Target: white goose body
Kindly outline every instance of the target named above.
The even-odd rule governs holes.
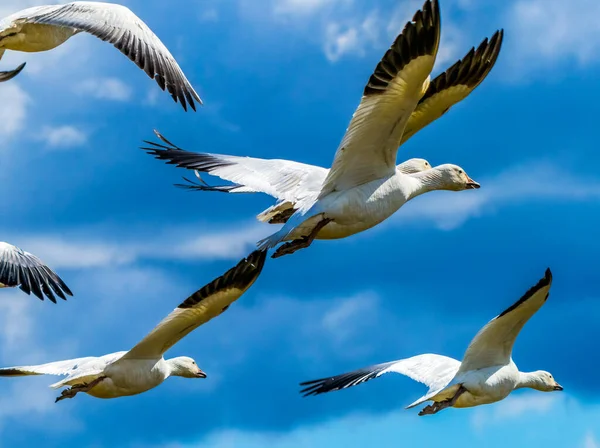
[[[316,237],[318,239],[335,239],[344,238],[372,228],[391,216],[409,200],[414,197],[419,188],[419,182],[411,176],[398,171],[393,175],[383,179],[378,179],[345,191],[333,192],[319,202],[317,210],[333,220],[320,230]],[[313,227],[312,223],[308,218],[304,223],[297,226],[283,240],[293,240],[306,235],[307,230]]]
[[[474,371],[469,371],[454,380],[458,383],[453,387],[448,387],[438,394],[431,398],[434,401],[444,401],[452,398],[458,389],[460,383],[467,391],[459,396],[453,407],[464,408],[493,403],[502,400],[508,396],[512,391],[516,389],[519,383],[520,373],[516,365],[511,361],[508,365],[500,366],[488,367]]]
[[[147,391],[156,387],[166,380],[171,374],[170,364],[163,358],[156,360],[122,360],[121,363],[108,365],[104,370],[104,374],[107,378],[90,390],[88,394],[98,398],[106,399],[139,394]],[[71,386],[75,384],[67,384]]]
[[[292,241],[280,246],[272,257],[279,257],[309,246],[314,239],[331,239],[342,238],[364,231],[386,220],[411,198],[426,191],[437,190],[459,191],[480,187],[461,168],[454,165],[438,165],[438,178],[422,178],[416,184],[410,176],[417,176],[421,170],[399,173],[396,164],[398,148],[421,129],[447,112],[453,105],[467,97],[485,78],[495,64],[502,44],[503,32],[498,30],[490,40],[485,39],[476,50],[472,48],[466,56],[432,81],[430,77],[439,47],[441,25],[438,0],[426,0],[423,6],[406,25],[377,66],[363,91],[363,95],[336,153],[330,170],[285,160],[268,160],[208,153],[192,153],[177,147],[157,133],[163,143],[145,142],[152,146],[143,148],[156,157],[181,167],[211,174],[235,184],[223,186],[209,186],[200,178],[201,184],[186,187],[199,190],[233,193],[263,192],[276,197],[279,202],[259,215],[259,220],[271,223],[286,223],[282,229],[257,244],[260,249],[274,248],[284,241]]]

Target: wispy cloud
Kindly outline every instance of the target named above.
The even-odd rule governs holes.
[[[131,88],[124,82],[117,78],[92,78],[80,82],[76,87],[76,91],[81,94],[91,96],[95,98],[114,101],[127,101],[131,98],[132,94]]]
[[[84,145],[87,141],[88,137],[86,133],[75,127],[70,125],[62,125],[64,126],[53,127],[47,126],[42,129],[41,140],[45,142],[48,147],[52,149],[66,149]]]
[[[259,223],[241,223],[235,226],[230,226],[217,230],[194,231],[192,227],[168,229],[151,241],[134,237],[103,240],[94,235],[93,232],[82,229],[71,230],[69,239],[57,234],[31,235],[11,235],[10,240],[19,244],[22,249],[35,254],[54,269],[66,268],[81,269],[108,266],[119,266],[131,264],[142,259],[159,260],[236,260],[247,254],[258,240],[267,235],[272,229]]]
[[[330,61],[334,62],[346,55],[351,54],[364,55],[366,47],[371,46],[377,42],[379,37],[379,19],[375,10],[360,23],[353,25],[343,25],[336,22],[332,22],[327,25],[325,33],[324,51],[326,56]]]
[[[23,129],[27,118],[27,109],[30,102],[30,98],[17,82],[0,83],[0,95],[2,98],[0,105],[0,139],[6,140]]]
[[[591,430],[586,436],[583,443],[582,448],[600,448],[600,444],[595,437],[594,433]]]
[[[527,59],[528,63],[525,67],[538,63],[570,62],[574,61],[581,65],[585,65],[599,60],[600,48],[600,24],[597,19],[600,15],[600,3],[594,0],[576,0],[568,2],[561,0],[518,0],[509,6],[507,22],[514,24],[513,50],[512,55],[520,60]],[[518,64],[522,69],[524,65]]]
[[[481,189],[476,191],[454,192],[439,192],[429,193],[408,203],[403,210],[394,217],[395,222],[404,223],[416,220],[427,220],[433,222],[438,228],[449,230],[459,227],[468,220],[512,203],[522,203],[531,201],[564,200],[585,201],[598,200],[600,196],[600,180],[576,176],[550,162],[536,162],[512,168],[493,177],[481,180]]]
[[[286,14],[303,16],[317,12],[327,6],[329,6],[344,0],[276,0],[274,4],[274,12],[277,14]]]
[[[564,397],[560,394],[543,394],[533,391],[528,391],[522,394],[516,394],[496,404],[492,407],[480,407],[476,409],[472,416],[471,422],[475,429],[479,431],[485,429],[486,424],[515,420],[526,414],[531,415],[532,413],[541,414],[546,414],[564,403]]]

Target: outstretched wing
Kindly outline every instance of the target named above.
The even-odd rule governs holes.
[[[53,362],[39,365],[29,366],[23,366],[0,368],[0,376],[10,377],[17,376],[40,375],[49,375],[66,376],[70,375],[84,364],[96,359],[95,357],[84,357],[75,359]]]
[[[483,327],[472,340],[465,353],[460,370],[467,371],[498,365],[505,365],[510,362],[513,346],[517,336],[525,324],[541,307],[547,300],[552,281],[551,269],[547,269],[543,278],[515,303]]]
[[[429,124],[439,118],[457,103],[465,99],[487,76],[494,66],[501,49],[503,38],[503,30],[498,30],[490,40],[484,39],[476,50],[472,48],[462,59],[458,61],[443,73],[437,76],[430,84],[424,96],[422,97],[407,123],[400,145],[404,143],[416,133]]]
[[[338,148],[330,171],[320,193],[321,197],[335,190],[345,190],[394,173],[398,146],[407,122],[425,91],[429,75],[433,67],[439,44],[440,34],[440,18],[438,0],[427,0],[423,6],[408,23],[379,63],[365,88],[362,99]]]
[[[44,295],[49,298],[52,302],[56,303],[55,294],[66,301],[65,293],[71,296],[74,295],[60,277],[49,268],[37,257],[14,246],[4,242],[0,242],[0,286],[14,287],[19,286],[21,290],[28,294],[32,293],[40,299],[44,300]]]
[[[175,101],[179,101],[186,111],[188,105],[196,111],[195,101],[202,105],[201,99],[189,82],[173,56],[161,41],[142,20],[126,7],[118,4],[95,2],[74,2],[63,5],[41,7],[37,10],[32,8],[33,13],[29,15],[23,15],[20,20],[24,23],[32,23],[73,28],[79,31],[84,31],[112,44],[157,82],[162,90],[167,90]]]
[[[275,159],[271,160],[215,154],[190,152],[180,148],[170,142],[155,130],[156,135],[164,144],[145,141],[150,147],[141,148],[160,160],[165,160],[169,164],[206,173],[234,183],[236,185],[218,186],[210,186],[202,183],[186,185],[184,187],[196,190],[235,193],[262,192],[281,200],[296,202],[309,192],[316,194],[319,190],[327,174],[328,170],[324,168],[291,161]]]
[[[371,366],[347,373],[331,377],[306,382],[299,384],[306,387],[300,391],[304,396],[315,395],[351,387],[365,382],[389,372],[399,373],[426,385],[430,391],[444,387],[454,376],[458,370],[460,365],[459,361],[445,356],[433,354],[424,354],[401,360],[389,362]]]
[[[261,273],[266,257],[266,252],[255,251],[224,274],[194,293],[182,303],[164,319],[141,341],[126,354],[122,359],[143,359],[160,357],[172,346],[192,331],[222,313],[251,286]]]

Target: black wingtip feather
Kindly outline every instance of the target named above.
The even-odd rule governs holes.
[[[383,94],[390,83],[406,65],[420,56],[437,54],[439,46],[441,21],[438,0],[427,0],[421,9],[416,12],[412,21],[407,23],[376,67],[364,90],[364,96]]]
[[[361,384],[377,377],[383,371],[396,362],[385,363],[377,364],[350,372],[331,377],[308,381],[300,383],[300,386],[308,386],[299,391],[305,397],[314,395],[318,395],[329,392],[347,388]]]
[[[545,272],[544,277],[539,280],[537,284],[530,288],[521,298],[508,308],[501,313],[498,317],[499,318],[509,313],[515,309],[535,295],[542,288],[550,286],[552,282],[552,274],[550,268],[547,268]],[[547,294],[544,300],[547,300],[548,296]]]
[[[491,38],[485,38],[476,49],[474,47],[462,58],[445,71],[432,80],[425,94],[418,103],[421,104],[436,94],[453,86],[461,85],[465,85],[474,90],[487,76],[494,66],[499,56],[502,45],[504,33],[502,29],[496,31]]]
[[[234,267],[230,269],[224,274],[203,287],[197,291],[180,304],[178,308],[190,308],[196,305],[203,300],[218,292],[234,288],[242,290],[246,290],[253,284],[260,274],[265,264],[267,252],[266,250],[256,250],[242,260]]]

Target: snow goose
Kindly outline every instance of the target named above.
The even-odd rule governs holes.
[[[141,148],[161,159],[167,159],[168,163],[187,168],[198,167],[195,172],[200,182],[196,183],[185,178],[187,185],[176,185],[189,190],[214,191],[229,193],[252,193],[259,192],[267,194],[277,199],[277,203],[257,216],[259,221],[275,224],[285,222],[295,211],[296,204],[302,201],[305,197],[317,195],[329,171],[325,168],[293,161],[274,159],[264,159],[223,155],[193,153],[176,146],[155,130],[157,136],[164,144],[145,141],[150,147]],[[408,175],[432,168],[428,161],[418,158],[413,158],[397,166],[399,171]],[[198,172],[207,171],[211,174],[236,183],[232,185],[211,186],[205,183]]]
[[[463,357],[462,362],[448,357],[434,354],[424,354],[405,359],[375,365],[337,376],[301,383],[305,388],[301,391],[305,396],[316,395],[357,385],[390,372],[400,373],[429,387],[428,393],[411,404],[406,408],[411,408],[427,401],[433,401],[432,405],[426,406],[418,415],[434,414],[448,407],[465,408],[496,402],[506,398],[514,389],[529,388],[546,392],[564,390],[549,373],[544,371],[520,372],[512,359],[512,349],[517,336],[525,324],[541,307],[547,301],[552,280],[551,272],[548,268],[544,277],[521,298],[482,328],[470,343]]]
[[[32,293],[40,299],[44,301],[44,295],[53,302],[56,303],[55,294],[62,299],[66,300],[65,294],[72,296],[73,294],[60,277],[56,274],[37,257],[14,246],[4,242],[0,242],[0,288],[13,287],[18,287],[28,295]]]
[[[258,277],[264,265],[266,253],[255,251],[223,275],[200,289],[190,296],[156,326],[149,334],[130,350],[118,352],[98,357],[87,357],[55,362],[34,366],[9,367],[0,369],[0,376],[9,377],[31,375],[62,375],[67,377],[49,387],[57,389],[68,386],[55,401],[73,397],[81,391],[97,398],[114,398],[142,393],[158,386],[170,376],[179,376],[187,378],[206,378],[206,374],[199,368],[194,360],[188,357],[178,357],[166,360],[163,357],[164,353],[180,340],[196,328],[221,314],[251,286]]]
[[[37,52],[50,50],[62,44],[75,34],[86,32],[112,44],[155,80],[162,90],[167,90],[175,101],[180,103],[186,111],[188,105],[196,111],[195,101],[202,105],[201,99],[187,79],[174,58],[166,47],[144,22],[125,6],[110,3],[81,1],[60,5],[38,6],[22,10],[0,20],[0,59],[6,50],[29,52]]]
[[[442,115],[454,104],[468,96],[483,80],[496,62],[502,44],[503,32],[498,30],[490,40],[485,39],[477,49],[471,49],[465,57],[430,83],[429,76],[434,64],[440,37],[440,19],[438,0],[428,0],[407,25],[378,64],[366,87],[360,104],[338,149],[331,170],[280,160],[266,160],[186,152],[160,137],[165,144],[151,143],[152,147],[143,148],[157,158],[179,166],[215,175],[236,185],[212,187],[197,184],[191,188],[232,192],[261,191],[276,197],[280,202],[258,216],[260,220],[285,223],[282,229],[259,243],[261,249],[272,248],[285,241],[292,241],[280,246],[272,257],[279,257],[310,245],[314,239],[330,239],[343,238],[373,227],[389,217],[408,201],[423,193],[434,190],[458,191],[479,188],[479,184],[471,179],[461,167],[447,164],[413,173],[405,173],[395,165],[398,146],[416,132]],[[304,186],[309,183],[319,186],[309,189]]]

